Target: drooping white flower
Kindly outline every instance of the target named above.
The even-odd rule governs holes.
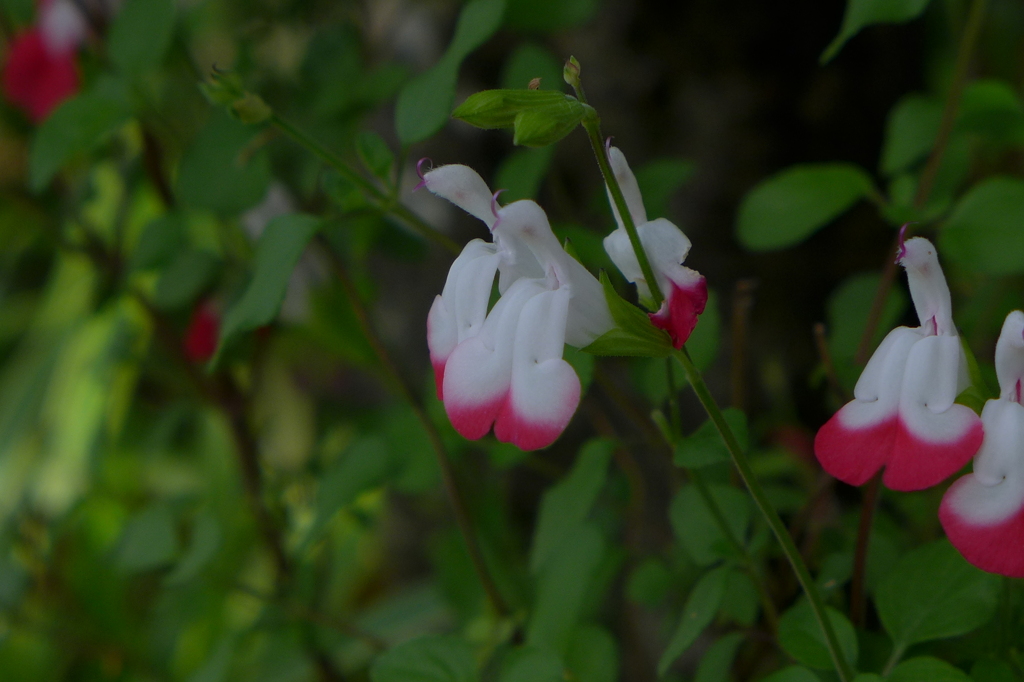
[[[995,361],[1000,388],[1000,398],[987,401],[981,416],[984,427],[984,441],[974,459],[973,473],[963,476],[951,486],[944,496],[939,512],[939,517],[950,541],[969,562],[985,570],[1014,577],[1024,577],[1024,407],[1022,403],[1022,383],[1024,379],[1024,313],[1015,310],[1006,317],[996,348]]]
[[[422,185],[483,221],[492,232],[493,242],[472,239],[452,265],[442,293],[436,297],[427,319],[427,339],[440,398],[455,429],[466,438],[477,439],[493,429],[497,438],[526,450],[547,447],[564,430],[579,404],[581,383],[572,368],[562,357],[564,343],[582,348],[614,326],[600,284],[583,266],[565,252],[553,234],[544,211],[534,201],[522,200],[501,208],[478,173],[463,165],[446,165],[422,174]],[[500,297],[489,311],[488,304],[496,272]]]
[[[698,317],[704,310],[708,297],[706,279],[697,272],[682,265],[691,247],[691,242],[676,225],[663,217],[648,221],[637,181],[621,151],[609,145],[606,151],[614,174],[621,190],[659,287],[665,298],[659,310],[648,315],[653,324],[669,333],[676,348],[681,348],[696,326]],[[609,192],[609,199],[619,227],[604,239],[605,250],[625,277],[636,285],[642,299],[652,298],[649,284],[644,276],[618,210]]]
[[[901,243],[897,261],[906,269],[911,296],[921,324],[918,328],[898,327],[886,336],[865,367],[854,389],[855,399],[839,410],[819,431],[815,439],[815,453],[826,472],[851,485],[862,485],[884,465],[883,484],[894,490],[919,490],[935,485],[960,469],[977,451],[982,441],[982,422],[970,408],[954,403],[958,394],[969,385],[966,361],[951,315],[950,294],[933,245],[926,239],[914,238]]]

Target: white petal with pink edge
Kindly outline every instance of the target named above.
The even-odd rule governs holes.
[[[932,242],[920,237],[915,237],[902,243],[899,252],[899,263],[906,269],[910,293],[923,331],[930,335],[955,335],[956,331],[952,321],[950,292],[937,257],[937,252]]]
[[[495,425],[495,435],[500,440],[513,443],[524,451],[547,447],[558,437],[568,424],[579,403],[581,390],[579,379],[570,365],[562,359],[565,323],[569,305],[569,293],[564,287],[538,294],[529,300],[523,308],[516,332],[511,385],[508,400]]]
[[[443,389],[445,409],[454,428],[467,439],[477,439],[487,434],[503,407],[511,385],[516,333],[520,315],[529,300],[546,290],[537,280],[518,280],[503,297],[502,296],[488,315],[480,333],[458,344],[449,357],[444,370]]]
[[[477,172],[467,166],[459,164],[449,164],[436,168],[423,174],[423,185],[431,192],[448,200],[482,221],[490,228],[496,220],[492,210],[492,195],[487,185]]]
[[[608,157],[614,176],[620,187],[629,212],[636,227],[647,222],[647,215],[637,181],[634,174],[631,170],[623,153],[619,148],[609,146],[607,150]],[[620,229],[624,229],[622,219],[610,191],[606,186],[610,204],[617,223]]]

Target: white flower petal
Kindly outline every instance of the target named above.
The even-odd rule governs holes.
[[[637,181],[627,162],[623,153],[616,147],[609,147],[608,152],[609,161],[626,203],[627,207],[635,225],[638,226],[647,222],[647,216]],[[617,207],[611,195],[610,190],[606,187],[610,204],[619,227],[623,228],[623,223]]]
[[[477,172],[467,166],[459,164],[449,164],[433,169],[423,175],[424,186],[433,193],[448,200],[482,221],[490,228],[496,219],[492,210],[492,194],[487,185]]]
[[[995,350],[995,366],[1000,388],[1000,397],[1006,400],[1021,402],[1021,381],[1024,376],[1024,312],[1018,311],[1011,311],[1005,319]]]
[[[923,330],[930,334],[940,334],[955,335],[956,331],[952,321],[950,292],[937,257],[936,248],[926,239],[917,237],[906,241],[901,251],[900,263],[906,269],[911,296]]]

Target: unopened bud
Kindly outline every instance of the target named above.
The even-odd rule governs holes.
[[[256,124],[264,122],[271,117],[273,113],[271,109],[260,96],[250,92],[246,92],[242,97],[234,101],[231,105],[231,109],[241,122],[247,124]]]
[[[565,65],[563,71],[563,77],[566,83],[575,89],[578,89],[580,85],[580,73],[581,69],[579,63],[574,56],[570,56]]]
[[[541,77],[535,77],[529,81],[528,85],[528,89],[533,90],[538,90],[540,86],[541,81]]]

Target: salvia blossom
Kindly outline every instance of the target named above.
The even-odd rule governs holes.
[[[653,324],[669,333],[676,348],[681,348],[694,329],[699,314],[703,312],[708,297],[706,279],[697,272],[681,265],[690,250],[691,242],[676,225],[664,218],[648,221],[637,181],[623,154],[618,148],[607,145],[607,154],[616,179],[622,191],[630,214],[637,229],[640,240],[665,299],[658,311],[648,314]],[[652,299],[650,287],[644,276],[614,200],[610,201],[619,227],[604,239],[605,250],[618,268],[629,281],[635,283],[641,299]]]
[[[957,471],[977,452],[983,437],[981,421],[970,408],[954,403],[956,396],[969,385],[965,356],[952,320],[950,294],[933,245],[927,239],[915,238],[900,243],[898,262],[906,269],[911,296],[921,324],[920,328],[897,327],[886,336],[865,367],[854,389],[855,399],[838,411],[819,431],[815,440],[815,454],[826,472],[851,485],[861,485],[884,466],[883,483],[894,490],[916,490],[931,487]]]
[[[197,304],[188,323],[182,343],[183,350],[187,358],[194,363],[203,363],[212,358],[216,350],[219,336],[220,324],[220,315],[214,304],[210,301],[204,301]]]
[[[15,38],[10,45],[3,71],[3,88],[8,100],[25,111],[34,122],[42,122],[61,103],[75,94],[79,88],[79,77],[75,53],[87,36],[88,23],[80,8],[71,0],[41,0],[36,24]]]
[[[454,428],[467,439],[478,439],[494,428],[495,437],[527,451],[548,446],[564,431],[580,400],[580,382],[571,366],[562,358],[564,344],[583,347],[614,326],[598,280],[561,248],[542,209],[534,201],[522,200],[500,207],[480,175],[464,165],[445,165],[421,175],[422,185],[486,223],[494,241],[471,240],[453,263],[441,294],[435,298],[427,319],[427,338],[439,395]],[[496,272],[500,297],[488,312],[488,304]]]
[[[995,363],[1000,389],[1000,398],[987,401],[980,417],[984,426],[984,441],[974,460],[973,473],[965,475],[953,484],[945,494],[939,512],[939,517],[950,541],[969,562],[985,570],[1014,577],[1024,577],[1024,408],[1022,404],[1022,382],[1024,378],[1024,313],[1015,310],[1006,317],[996,348]]]

